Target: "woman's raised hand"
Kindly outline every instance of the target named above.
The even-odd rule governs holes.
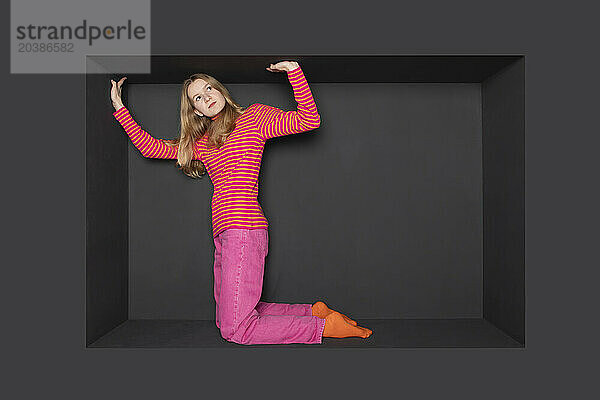
[[[287,72],[292,71],[299,67],[299,63],[292,61],[282,61],[275,64],[270,64],[270,67],[265,68],[271,72],[282,72],[286,71]]]
[[[110,93],[112,104],[116,111],[117,111],[124,106],[122,102],[121,95],[122,85],[126,77],[123,77],[117,82],[111,79],[112,86],[111,89]]]

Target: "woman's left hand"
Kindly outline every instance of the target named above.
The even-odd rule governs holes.
[[[299,67],[299,63],[292,61],[282,61],[275,64],[270,64],[270,67],[265,68],[271,72],[287,72],[292,71]]]

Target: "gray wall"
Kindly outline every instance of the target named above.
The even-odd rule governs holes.
[[[525,125],[524,60],[520,60],[502,70],[482,83],[483,99],[483,119],[484,201],[484,317],[523,344],[525,340],[525,140]]]
[[[265,273],[264,300],[279,302],[313,302],[320,298],[358,318],[453,318],[482,316],[482,198],[481,85],[476,83],[421,84],[381,83],[323,83],[311,85],[323,122],[317,131],[268,140],[262,162],[259,200],[269,221],[270,241]],[[210,200],[213,188],[207,176],[199,181],[187,177],[174,166],[175,160],[146,159],[129,143],[129,202],[130,318],[214,319],[213,276],[213,247],[210,223]],[[155,137],[177,137],[179,84],[133,84],[127,87],[128,105],[138,123]],[[296,107],[288,84],[227,84],[234,97],[244,106],[258,101],[288,110]]]
[[[101,74],[86,76],[86,150],[85,154],[86,192],[85,202],[86,210],[86,262],[85,266],[86,290],[86,344],[128,319],[128,275],[127,271],[128,237],[128,209],[127,138],[117,135],[116,123],[107,118],[114,109],[106,98],[110,85],[110,77]]]

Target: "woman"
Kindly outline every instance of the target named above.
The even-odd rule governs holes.
[[[214,78],[206,74],[195,74],[185,80],[182,87],[180,115],[181,127],[180,137],[175,140],[163,140],[152,137],[135,122],[121,100],[121,90],[125,77],[117,82],[111,80],[111,99],[115,110],[113,114],[144,157],[174,159],[185,174],[198,179],[207,171],[214,186],[212,202],[212,225],[215,248],[214,259],[214,293],[216,305],[216,324],[225,340],[241,344],[322,343],[322,337],[369,337],[372,332],[344,315],[331,309],[322,300],[312,304],[267,303],[260,301],[264,269],[264,260],[268,253],[268,223],[257,200],[259,169],[266,139],[308,131],[320,127],[320,117],[306,79],[297,62],[282,61],[265,68],[271,72],[286,72],[298,104],[297,111],[284,111],[264,104],[256,103],[244,109],[234,101],[226,88]]]

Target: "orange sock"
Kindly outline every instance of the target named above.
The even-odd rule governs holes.
[[[329,308],[323,301],[318,301],[311,307],[312,311],[312,315],[326,320],[323,336],[326,337],[335,337],[340,338],[353,336],[366,338],[373,334],[371,330],[358,326],[357,322],[338,312]]]
[[[360,337],[365,338],[369,337],[373,332],[369,329],[349,324],[340,313],[334,311],[325,317],[325,324],[323,333],[323,337],[345,338],[346,337]]]
[[[336,311],[328,307],[325,303],[321,301],[317,301],[317,302],[313,304],[311,308],[312,310],[312,315],[324,319],[331,313]],[[349,323],[355,326],[358,324],[353,320],[344,315],[345,314],[340,313],[345,320]]]

